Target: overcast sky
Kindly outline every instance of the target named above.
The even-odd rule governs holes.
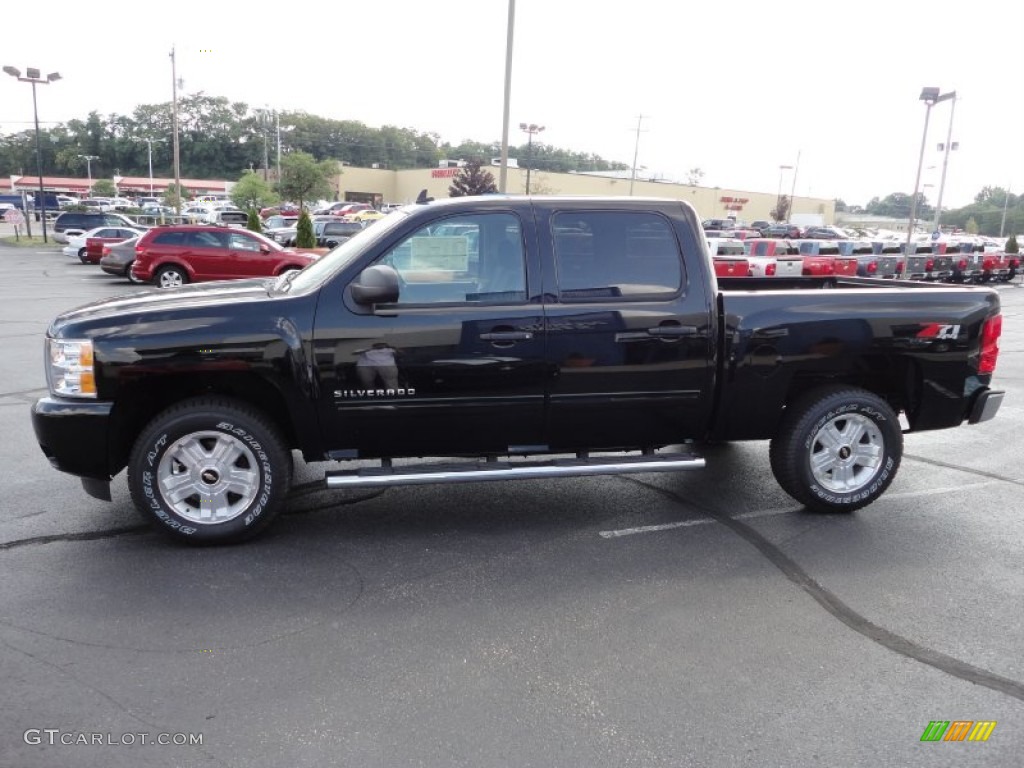
[[[1024,3],[988,0],[860,0],[856,2],[653,0],[599,3],[592,0],[516,0],[509,142],[525,142],[519,122],[544,124],[539,142],[630,164],[637,144],[637,116],[642,115],[638,163],[648,174],[683,180],[691,167],[704,169],[703,185],[772,192],[790,190],[798,154],[796,194],[841,198],[851,204],[913,188],[926,108],[917,98],[925,85],[958,92],[952,138],[961,145],[950,157],[943,204],[966,205],[985,184],[1024,191]],[[61,72],[62,80],[39,90],[39,118],[47,123],[85,117],[90,112],[128,114],[139,104],[171,100],[170,52],[173,44],[186,93],[203,92],[250,104],[439,133],[443,141],[501,140],[508,0],[413,0],[259,3],[227,1],[151,3],[112,1],[48,0],[45,4],[5,3],[1,64]],[[933,107],[921,185],[931,202],[937,198],[942,158],[935,145],[946,139],[951,101]],[[30,88],[4,76],[0,80],[0,133],[32,127]]]

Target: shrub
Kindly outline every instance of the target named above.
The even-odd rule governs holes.
[[[258,233],[262,232],[262,228],[260,218],[255,208],[249,208],[246,226],[247,229]]]
[[[307,211],[304,208],[297,222],[296,243],[296,247],[303,248],[314,248],[316,245],[316,241],[311,220]]]

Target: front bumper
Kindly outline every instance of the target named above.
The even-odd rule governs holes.
[[[109,438],[112,403],[51,397],[39,398],[32,407],[31,413],[33,426],[40,447],[54,468],[64,472],[83,477],[106,481],[110,479],[109,456]]]

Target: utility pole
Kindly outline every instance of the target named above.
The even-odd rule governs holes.
[[[170,55],[172,66],[172,105],[173,145],[173,159],[175,183],[175,209],[176,215],[181,216],[181,201],[182,195],[180,175],[180,154],[177,97],[177,83],[175,50],[173,46]]]
[[[92,190],[91,161],[101,159],[97,156],[78,154],[77,157],[86,160],[87,164],[88,188],[88,195],[91,196]]]
[[[934,223],[933,232],[940,232],[940,226],[944,188],[949,157],[950,152],[952,148],[951,141],[955,108],[957,102],[956,91],[953,91],[951,109],[946,142],[944,149],[944,156]]]
[[[999,235],[1001,239],[1004,235],[1004,231],[1008,205],[1010,194],[1010,188],[1012,185],[1012,180],[1006,190],[1004,197],[1004,205],[1002,213]]]
[[[630,186],[629,195],[632,196],[636,177],[639,142],[639,138],[641,130],[641,123],[644,115],[640,114],[637,119],[636,135]]]
[[[281,138],[279,114],[275,109],[276,133],[276,138],[277,146],[276,144],[277,155],[276,159],[277,173],[277,183],[280,184],[281,180]]]
[[[791,222],[794,211],[795,199],[795,192],[797,176],[800,160],[802,150],[798,150],[796,162],[793,169],[794,171],[792,180],[791,193],[789,203],[789,209],[787,218],[787,222]]]

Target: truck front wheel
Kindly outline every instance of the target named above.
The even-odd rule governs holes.
[[[776,436],[771,442],[770,459],[773,472],[781,487],[809,510],[821,512],[852,511],[868,505],[882,495],[894,478],[901,460],[903,447],[902,432],[895,412],[883,399],[862,389],[843,387],[829,387],[810,392],[788,407]]]
[[[144,429],[132,448],[128,466],[128,485],[137,510],[160,529],[173,537],[194,544],[229,544],[249,538],[268,526],[282,506],[290,484],[291,458],[275,427],[260,414],[244,404],[222,397],[202,397],[183,401],[160,414]]]

